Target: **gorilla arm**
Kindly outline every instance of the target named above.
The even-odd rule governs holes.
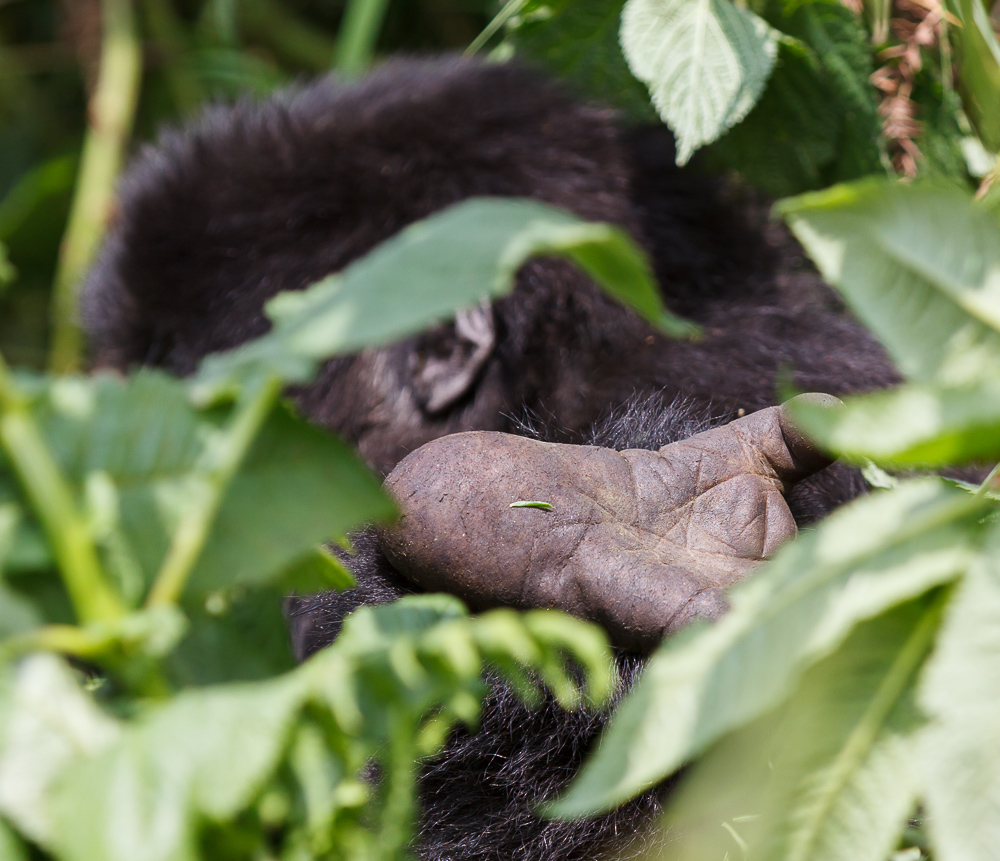
[[[407,456],[385,482],[399,503],[403,515],[396,526],[382,533],[381,545],[393,567],[424,589],[454,592],[479,610],[490,606],[555,607],[602,624],[618,646],[647,651],[664,636],[694,618],[716,618],[727,608],[724,589],[748,575],[797,529],[783,495],[795,484],[831,462],[796,431],[784,407],[771,407],[655,451],[610,449],[548,443],[500,433],[470,432],[437,439]],[[527,499],[549,502],[551,509],[510,505]],[[834,402],[828,395],[800,396]]]

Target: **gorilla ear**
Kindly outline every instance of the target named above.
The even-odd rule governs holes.
[[[483,302],[479,306],[459,312],[453,322],[421,337],[417,342],[412,358],[413,388],[419,404],[425,412],[432,414],[448,409],[470,392],[494,350],[496,341],[493,309],[489,302]]]

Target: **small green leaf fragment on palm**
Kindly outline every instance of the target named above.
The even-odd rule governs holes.
[[[553,506],[551,503],[543,501],[519,500],[509,504],[509,508],[534,508],[549,511],[553,510]]]

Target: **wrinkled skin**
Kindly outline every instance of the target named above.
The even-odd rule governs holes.
[[[784,406],[769,408],[654,451],[554,444],[495,432],[463,432],[431,442],[404,458],[385,482],[403,513],[397,526],[382,535],[381,545],[393,567],[425,589],[453,591],[473,606],[556,607],[601,624],[619,647],[646,651],[667,634],[695,618],[717,618],[726,609],[725,588],[747,576],[797,530],[784,495],[795,484],[831,462],[796,431]],[[510,506],[520,500],[551,503],[552,509]],[[828,395],[804,395],[799,397],[834,402]]]

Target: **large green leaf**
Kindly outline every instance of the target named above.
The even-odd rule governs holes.
[[[27,599],[9,587],[4,575],[7,569],[8,561],[18,539],[18,528],[24,517],[18,506],[12,502],[0,503],[0,639],[34,628],[40,621],[39,614]]]
[[[971,166],[968,157],[968,147],[974,139],[969,137],[965,114],[961,111],[958,94],[939,81],[941,70],[929,63],[915,75],[912,97],[920,123],[920,134],[914,139],[922,155],[917,164],[919,176],[923,178],[939,178],[960,187],[968,187]],[[980,145],[976,154],[990,156]]]
[[[973,204],[970,196],[958,190],[927,185],[905,185],[869,180],[783,201],[777,207],[827,279],[835,285],[865,324],[882,340],[903,373],[919,381],[937,379],[951,384],[995,375],[1000,361],[1000,226],[989,212]]]
[[[161,861],[197,858],[196,829],[205,817],[219,822],[231,818],[248,804],[278,763],[307,690],[302,675],[290,675],[261,685],[220,687],[182,694],[133,725],[114,745],[98,755],[73,764],[57,786],[52,802],[55,841],[59,856],[67,861]]]
[[[144,371],[126,379],[104,374],[89,378],[58,378],[34,381],[36,397],[34,414],[62,472],[82,497],[89,478],[99,475],[110,483],[111,495],[97,519],[104,522],[107,536],[117,532],[136,562],[141,579],[138,591],[140,597],[164,558],[171,534],[192,496],[192,474],[209,441],[219,433],[225,412],[199,413],[190,403],[182,383],[158,371]]]
[[[959,13],[961,26],[948,27],[959,62],[959,83],[965,110],[984,144],[993,152],[1000,151],[1000,46],[985,4],[979,0],[950,0],[948,6]]]
[[[917,785],[915,762],[921,721],[913,700],[917,674],[929,649],[939,621],[940,595],[929,606],[926,600],[911,602],[858,626],[836,652],[809,669],[788,701],[774,712],[725,738],[695,765],[667,812],[666,822],[681,844],[671,844],[671,857],[718,859],[733,849],[730,833],[719,824],[727,821],[750,844],[752,857],[761,861],[885,861],[915,801]]]
[[[943,861],[984,861],[995,858],[1000,841],[1000,646],[1000,532],[995,525],[980,557],[964,581],[947,614],[935,654],[926,671],[919,701],[933,722],[921,750],[920,764],[923,772],[927,823],[935,848],[934,857]]]
[[[88,379],[59,379],[39,389],[37,413],[45,436],[67,476],[82,493],[90,478],[98,474],[111,485],[111,511],[103,518],[119,528],[121,543],[133,554],[142,578],[147,584],[159,568],[177,526],[199,490],[198,480],[207,460],[225,441],[227,409],[199,410],[189,400],[185,383],[161,373],[146,371],[125,380],[107,375]],[[251,586],[279,580],[287,567],[319,543],[339,536],[363,523],[391,517],[394,509],[376,479],[343,442],[279,407],[268,419],[224,497],[210,534],[188,585],[195,598],[225,587]]]
[[[28,861],[28,850],[14,832],[9,828],[7,824],[0,820],[0,858],[4,861]]]
[[[751,12],[726,0],[627,0],[622,16],[621,40],[624,54],[634,75],[647,84],[660,115],[676,134],[678,164],[684,164],[698,148],[717,139],[723,132],[743,119],[759,98],[773,66],[778,47],[772,28]]]
[[[882,861],[889,855],[913,807],[918,786],[914,760],[923,722],[915,705],[916,680],[938,628],[940,595],[933,600],[908,603],[859,627],[831,657],[812,668],[781,715],[776,736],[781,742],[771,762],[774,772],[764,799],[758,857],[771,861]]]
[[[791,38],[782,41],[774,71],[760,100],[747,117],[707,150],[713,167],[739,171],[747,180],[776,196],[790,195],[881,171],[879,144],[881,121],[877,113],[878,93],[868,81],[873,69],[868,35],[858,17],[834,0],[818,0],[800,4],[769,3],[761,13],[773,27]]]
[[[171,680],[178,688],[267,679],[292,669],[294,662],[283,605],[287,592],[276,585],[266,588],[228,590],[185,602],[185,613],[189,623],[186,633],[165,659],[166,669]]]
[[[546,610],[520,616],[504,609],[471,619],[457,599],[440,595],[412,596],[385,606],[363,608],[348,618],[338,641],[289,674],[253,685],[221,685],[183,693],[164,703],[150,704],[98,750],[84,750],[74,760],[58,759],[51,770],[64,772],[41,793],[52,823],[47,833],[62,861],[190,861],[207,856],[200,841],[211,826],[246,825],[250,839],[273,848],[281,845],[281,829],[268,830],[252,815],[270,790],[286,789],[290,771],[281,767],[291,757],[291,772],[312,783],[321,778],[328,797],[310,800],[316,815],[328,823],[339,805],[359,808],[365,799],[358,772],[369,762],[379,762],[382,787],[411,778],[417,757],[437,750],[457,721],[475,722],[486,687],[480,677],[485,664],[505,675],[515,665],[520,678],[541,677],[567,706],[578,699],[581,689],[590,689],[598,702],[608,693],[611,674],[606,637],[595,626]],[[323,775],[299,762],[303,719],[316,749],[327,758]],[[30,737],[19,758],[29,764],[36,752]],[[11,730],[3,728],[5,743],[11,745]],[[377,822],[369,809],[366,821]]]
[[[51,802],[52,788],[67,767],[81,757],[96,754],[114,744],[119,734],[119,726],[102,713],[80,687],[70,667],[52,655],[34,655],[21,662],[13,673],[5,666],[0,687],[0,811],[26,835],[47,847],[55,841],[58,831]]]
[[[200,594],[231,585],[247,586],[273,580],[314,545],[343,535],[362,524],[393,518],[396,509],[369,469],[362,464],[346,444],[279,407],[266,423],[225,496],[210,537],[192,575],[190,589]]]
[[[198,377],[207,396],[245,375],[280,374],[291,381],[308,378],[319,360],[380,345],[409,336],[452,315],[454,311],[511,291],[517,270],[531,257],[550,254],[569,258],[595,279],[605,290],[672,335],[690,334],[694,327],[664,311],[647,258],[622,229],[605,224],[587,223],[564,211],[531,200],[478,198],[465,201],[408,227],[341,272],[302,292],[280,294],[266,309],[275,324],[269,334],[231,352],[207,358]]]
[[[830,653],[857,623],[962,573],[973,555],[984,502],[935,478],[905,483],[893,491],[875,493],[839,510],[816,529],[781,550],[777,558],[732,592],[732,610],[713,627],[692,629],[666,642],[650,660],[641,681],[620,708],[592,758],[553,812],[560,816],[574,816],[609,808],[664,778],[725,733],[772,708],[787,694],[808,664]]]
[[[562,79],[567,80],[588,97],[624,110],[633,119],[639,121],[657,121],[657,115],[650,102],[648,91],[631,73],[625,61],[619,42],[620,18],[624,0],[529,0],[510,23],[508,39],[518,54],[544,66]]]
[[[1000,379],[988,379],[960,386],[950,387],[931,384],[908,384],[898,388],[849,398],[844,406],[834,410],[818,408],[808,404],[792,405],[796,422],[816,440],[835,453],[857,460],[868,458],[894,466],[940,466],[955,465],[977,460],[1000,460]]]

